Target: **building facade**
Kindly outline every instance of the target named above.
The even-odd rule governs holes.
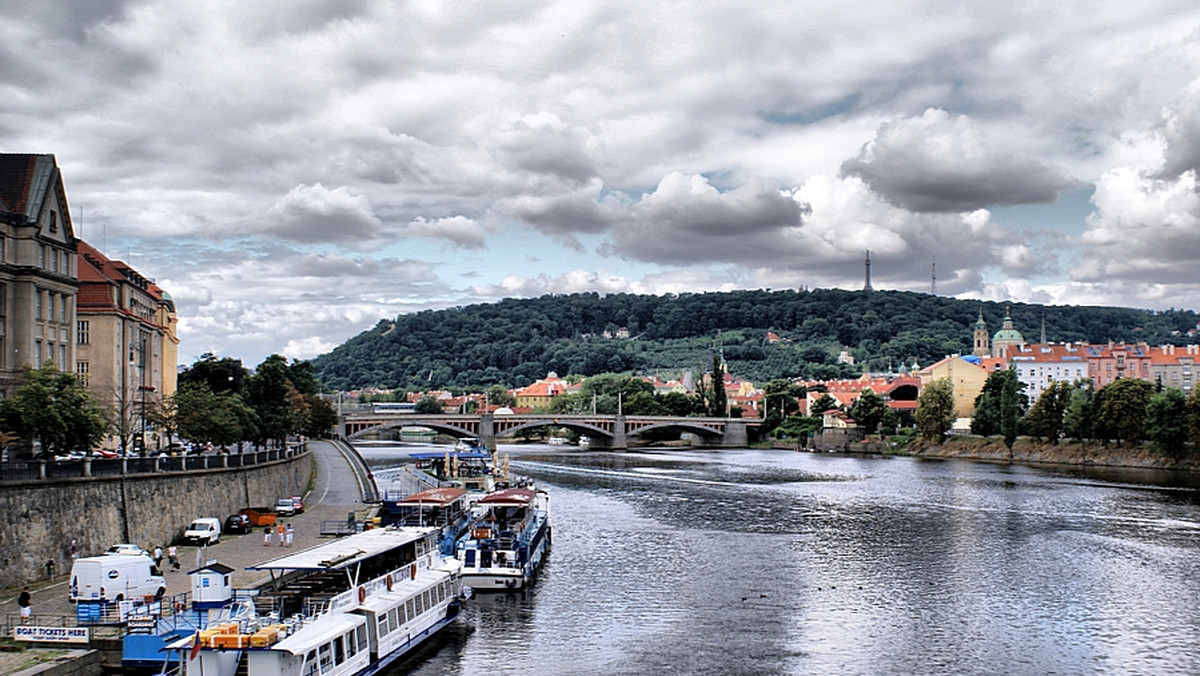
[[[9,396],[24,365],[38,368],[50,360],[61,370],[71,370],[75,359],[74,329],[78,283],[75,270],[77,244],[61,175],[54,156],[46,154],[0,154],[0,396]]]
[[[160,448],[169,443],[152,421],[164,398],[176,390],[178,344],[175,307],[168,294],[123,262],[111,260],[81,240],[78,244],[77,354],[76,372],[80,380],[113,412],[114,428],[104,445],[110,448]]]

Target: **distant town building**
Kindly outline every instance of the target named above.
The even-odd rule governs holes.
[[[915,373],[919,378],[923,387],[936,380],[949,379],[952,385],[956,417],[968,418],[974,415],[975,401],[981,392],[987,379],[991,372],[1008,368],[1005,360],[988,356],[981,357],[977,355],[951,355]]]
[[[568,385],[552,370],[547,376],[523,388],[518,389],[513,393],[517,401],[517,407],[533,410],[548,410],[554,398],[568,392]]]
[[[74,363],[77,280],[75,268],[76,239],[61,174],[53,154],[0,154],[0,396],[8,396],[24,364],[37,368],[51,360],[59,370],[71,371]]]

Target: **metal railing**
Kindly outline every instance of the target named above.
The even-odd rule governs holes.
[[[21,482],[119,476],[173,472],[202,471],[258,465],[289,459],[307,451],[304,444],[296,444],[289,447],[227,454],[168,456],[164,455],[153,458],[124,458],[110,459],[92,458],[81,460],[59,461],[29,460],[9,460],[0,462],[0,482]]]

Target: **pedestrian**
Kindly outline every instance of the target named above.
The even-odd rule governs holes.
[[[168,547],[168,561],[173,570],[180,570],[180,565],[178,559],[177,546],[173,544]]]
[[[284,523],[279,523],[277,526],[277,533],[279,537],[279,546],[285,546],[285,535],[286,529]]]
[[[289,522],[286,527],[286,546],[291,547],[293,543],[294,535],[294,529],[291,523]]]
[[[269,525],[264,528],[264,546],[270,546],[272,542],[272,529]]]
[[[77,551],[76,540],[73,539],[70,543],[69,548],[69,556],[73,559],[77,557]]]
[[[20,610],[21,623],[24,624],[28,623],[31,615],[32,601],[31,593],[26,585],[18,597],[18,603]]]
[[[155,567],[160,567],[163,556],[163,551],[161,547],[156,545],[153,551],[153,558],[155,562]]]
[[[45,565],[47,573],[48,578],[53,579],[55,575],[55,569],[56,565],[54,559],[50,558],[52,559],[48,559]]]

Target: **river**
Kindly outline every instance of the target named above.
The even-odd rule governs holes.
[[[1110,472],[1102,478],[1069,471],[967,462],[812,454],[773,450],[663,450],[611,453],[552,447],[502,446],[515,472],[532,476],[550,493],[554,546],[535,586],[524,594],[480,595],[468,603],[460,620],[388,674],[1082,674],[1087,673],[1200,674],[1200,487],[1138,483],[1139,475]],[[414,447],[363,450],[374,466],[393,465]]]

